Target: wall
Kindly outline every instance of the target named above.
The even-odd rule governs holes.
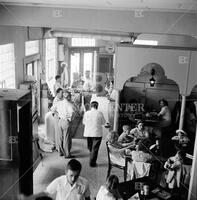
[[[120,32],[123,34],[130,32],[148,33],[177,34],[195,36],[197,35],[197,28],[196,24],[197,20],[197,14],[193,13],[183,13],[179,12],[175,13],[171,12],[155,12],[146,10],[142,12],[142,17],[137,17],[134,10],[129,10],[125,11],[119,10],[110,10],[88,9],[60,8],[48,8],[44,7],[12,6],[5,6],[1,5],[0,8],[0,25],[28,26],[39,27],[53,27],[66,28],[66,30],[72,29],[83,30],[88,30],[88,32],[109,32]],[[60,10],[61,16],[54,16],[55,10]]]
[[[0,26],[0,45],[10,43],[14,43],[15,50],[14,48],[15,54],[15,67],[16,83],[16,87],[19,87],[19,83],[23,81],[23,60],[25,53],[25,42],[27,39],[27,29],[24,27],[16,27]]]
[[[197,84],[197,51],[192,51],[191,54],[191,64],[189,66],[189,77],[187,89],[188,93],[187,91],[188,95],[194,88]]]
[[[162,66],[168,79],[172,79],[178,84],[180,93],[188,95],[191,91],[187,88],[193,88],[193,84],[197,83],[197,78],[195,77],[196,73],[196,67],[197,61],[195,57],[196,53],[192,53],[188,50],[184,50],[162,49],[145,48],[123,47],[117,47],[116,56],[117,54],[115,73],[115,87],[120,90],[121,90],[125,81],[131,77],[135,77],[139,74],[142,67],[149,63],[157,63]],[[189,66],[189,62],[190,52],[192,57],[191,59],[192,61]],[[124,70],[121,69],[124,68]],[[190,68],[190,73],[189,71]]]
[[[25,56],[25,42],[29,40],[33,40],[40,39],[42,36],[42,29],[37,27],[29,28],[25,27],[13,26],[0,26],[0,45],[10,43],[14,43],[15,61],[15,67],[16,83],[16,87],[19,88],[19,84],[24,80],[24,65],[23,61]],[[42,52],[42,50],[39,51]]]
[[[175,104],[179,98],[179,93],[178,86],[174,84],[169,84],[163,83],[157,84],[153,87],[152,87],[147,83],[131,82],[127,82],[124,87],[123,94],[124,99],[124,103],[128,103],[133,99],[137,100],[137,102],[142,103],[146,106],[145,110],[147,111],[148,110],[153,111],[153,109],[159,111],[160,109],[159,103],[158,103],[160,99],[165,98],[168,102],[170,110],[173,111]]]

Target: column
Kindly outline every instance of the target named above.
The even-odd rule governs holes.
[[[188,200],[197,200],[197,169],[196,171],[197,167],[197,125],[196,127],[196,135],[194,149],[193,155],[193,159],[191,171],[190,182],[188,196]],[[196,114],[197,112],[197,101],[194,102],[196,109]]]
[[[184,120],[185,106],[186,100],[186,96],[184,95],[182,95],[182,99],[181,110],[179,124],[179,129],[183,129]]]
[[[113,128],[114,126],[113,130],[116,131],[118,130],[118,125],[119,119],[118,121],[119,117],[119,102],[120,92],[118,89],[117,92],[115,101],[115,105],[114,120],[114,124]]]

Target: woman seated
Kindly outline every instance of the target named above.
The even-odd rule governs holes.
[[[134,128],[130,131],[129,136],[132,138],[140,139],[149,138],[149,134],[147,130],[146,130],[144,126],[144,122],[142,120],[138,120],[136,124],[136,128]]]
[[[118,190],[119,180],[117,176],[116,175],[112,175],[108,177],[105,185],[102,185],[99,190],[96,197],[96,200],[118,200],[122,199]]]

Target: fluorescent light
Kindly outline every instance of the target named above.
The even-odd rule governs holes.
[[[140,40],[136,39],[133,44],[142,45],[152,45],[157,46],[158,45],[158,41],[152,40]]]

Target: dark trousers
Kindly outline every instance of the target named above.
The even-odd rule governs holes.
[[[90,163],[88,164],[92,165],[95,165],[96,163],[99,149],[102,139],[102,137],[87,137],[87,145],[90,152]]]
[[[174,146],[171,139],[172,135],[171,137],[171,127],[169,126],[165,127],[162,127],[161,130],[160,147],[160,154],[162,157],[167,158],[173,155],[174,153],[173,149],[174,147]]]

